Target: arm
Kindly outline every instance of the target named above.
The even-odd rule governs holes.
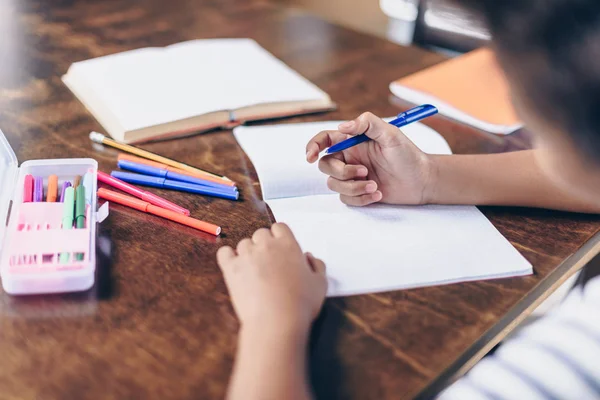
[[[287,328],[270,330],[257,326],[241,329],[238,342],[238,347],[234,369],[230,384],[228,396],[230,400],[245,399],[261,399],[270,400],[289,399],[306,400],[311,399],[310,389],[308,384],[306,358],[307,354],[308,330],[304,329]]]
[[[436,204],[465,204],[522,206],[537,207],[579,212],[600,213],[600,201],[591,202],[573,195],[556,185],[541,170],[535,160],[535,149],[508,153],[485,155],[430,156],[431,170],[431,178],[426,190],[425,202]]]
[[[538,163],[540,149],[498,154],[480,155],[426,155],[396,128],[370,113],[365,113],[356,119],[340,125],[337,131],[324,131],[316,135],[307,145],[307,161],[311,163],[319,161],[319,169],[328,176],[328,187],[339,194],[342,202],[355,206],[363,206],[377,202],[408,205],[426,204],[505,205],[549,208],[570,211],[600,213],[600,198],[584,198],[558,185],[543,172]],[[363,133],[373,140],[338,153],[320,158],[318,153],[348,137]],[[583,169],[576,175],[577,182],[569,182],[575,187],[597,187],[597,173],[592,180],[589,171]]]
[[[260,229],[249,239],[242,240],[235,249],[225,246],[217,252],[217,261],[223,273],[233,306],[241,325],[236,359],[227,397],[232,400],[242,399],[247,400],[311,399],[311,395],[307,377],[307,346],[310,329],[323,304],[327,288],[324,263],[309,253],[304,254],[287,225],[275,224],[269,229]]]

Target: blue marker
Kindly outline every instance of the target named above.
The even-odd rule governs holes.
[[[141,185],[187,192],[223,198],[231,200],[238,200],[239,196],[238,191],[231,187],[226,190],[219,189],[211,187],[192,184],[190,183],[171,180],[162,177],[158,177],[118,171],[113,171],[110,175],[116,178],[128,183]]]
[[[437,108],[431,105],[421,105],[405,112],[398,114],[397,118],[388,123],[399,128],[421,120],[431,116],[438,112]],[[355,136],[336,144],[327,149],[325,154],[329,155],[337,152],[342,151],[367,141],[371,139],[366,134],[361,134],[356,136]]]
[[[199,178],[190,176],[167,170],[127,160],[119,160],[118,163],[119,168],[130,171],[139,173],[141,174],[162,177],[171,180],[185,182],[197,185],[206,186],[229,191],[233,188],[237,191],[238,188],[213,182]]]

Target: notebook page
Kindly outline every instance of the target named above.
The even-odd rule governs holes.
[[[163,48],[146,48],[74,63],[68,73],[76,75],[79,82],[85,82],[86,87],[112,111],[124,130],[128,131],[175,121],[216,111],[229,110],[257,104],[321,99],[328,97],[324,92],[294,71],[250,39],[211,39],[186,42]]]
[[[268,199],[329,194],[334,193],[327,188],[327,177],[319,171],[317,165],[307,163],[305,153],[306,143],[321,130],[335,130],[341,121],[313,122],[312,123],[289,124],[249,127],[238,127],[234,129],[234,135],[240,145],[252,162],[258,174],[264,200]],[[403,133],[420,148],[427,153],[450,154],[451,152],[445,140],[435,131],[420,123],[416,123],[402,128]]]
[[[309,251],[326,262],[329,285],[328,296],[352,295],[475,280],[532,274],[532,268],[526,259],[519,254],[475,206],[429,206],[409,207],[377,205],[362,208],[345,206],[335,195],[314,196],[268,200],[267,202],[277,221],[288,223],[304,251]]]

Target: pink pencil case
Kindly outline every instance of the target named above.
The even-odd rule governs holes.
[[[92,159],[74,159],[32,160],[23,163],[19,169],[15,153],[0,130],[0,154],[2,161],[0,168],[0,218],[7,223],[0,232],[0,274],[3,288],[7,293],[15,295],[85,291],[94,285],[96,260],[95,250],[98,215],[106,216],[108,210],[104,208],[101,212],[97,212],[97,162]],[[44,193],[47,192],[48,176],[58,175],[59,189],[65,181],[73,182],[76,176],[83,176],[90,173],[87,190],[86,219],[85,227],[81,229],[62,229],[63,202],[46,202],[46,195],[41,202],[24,202],[25,175],[30,175],[44,178]],[[64,253],[68,254],[67,262],[60,262],[59,256]]]

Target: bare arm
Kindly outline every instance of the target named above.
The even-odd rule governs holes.
[[[283,399],[306,400],[311,398],[307,375],[307,348],[310,329],[322,306],[327,290],[327,281],[325,277],[325,264],[310,253],[304,254],[289,228],[283,224],[275,224],[269,229],[258,229],[251,238],[240,241],[236,249],[226,246],[218,250],[217,259],[231,297],[233,307],[241,323],[236,359],[228,393],[228,400],[278,400]]]
[[[498,154],[472,155],[426,155],[396,128],[370,113],[365,113],[355,119],[340,125],[337,131],[322,131],[307,143],[307,161],[313,163],[319,160],[319,169],[328,176],[328,187],[339,194],[342,202],[355,206],[363,206],[377,202],[408,205],[429,204],[504,205],[538,207],[580,212],[600,213],[600,196],[582,197],[556,185],[542,170],[537,162],[540,149]],[[328,147],[348,137],[363,133],[373,140],[366,143],[319,159],[318,154]],[[580,171],[570,171],[576,188],[591,188],[600,187],[599,178],[584,166]]]
[[[591,202],[570,194],[557,186],[542,172],[535,160],[534,150],[488,155],[469,155],[431,156],[431,178],[425,195],[427,203],[448,204],[503,205],[537,207],[579,212],[600,213],[600,201]]]
[[[282,399],[303,400],[308,400],[312,398],[308,383],[307,372],[307,350],[308,332],[304,329],[266,329],[263,325],[252,329],[241,328],[234,370],[229,387],[228,400],[278,400]]]

